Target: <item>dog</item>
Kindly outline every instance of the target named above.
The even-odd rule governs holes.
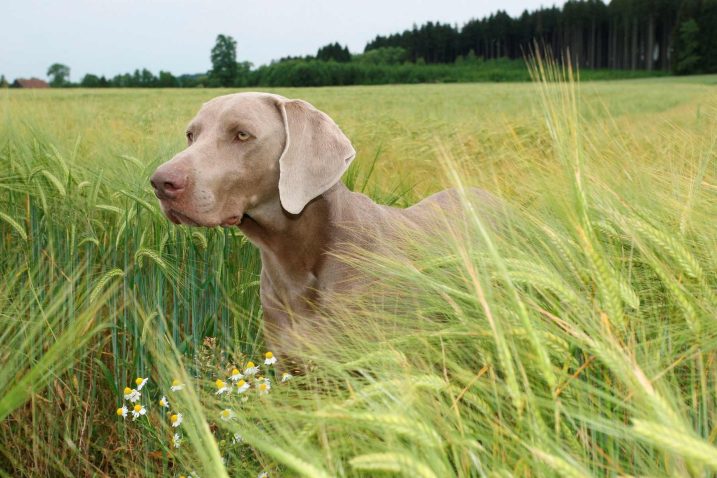
[[[298,337],[309,333],[329,295],[348,292],[361,281],[355,279],[355,270],[336,257],[351,244],[378,251],[394,240],[398,229],[424,231],[436,225],[436,218],[455,210],[461,201],[456,190],[446,190],[435,194],[406,209],[378,205],[364,195],[349,190],[340,180],[356,154],[351,142],[331,118],[305,101],[264,93],[246,92],[217,97],[204,104],[186,129],[187,148],[157,168],[150,180],[164,213],[175,225],[238,227],[261,252],[260,294],[264,317],[264,332],[267,345],[275,354],[291,355]],[[489,202],[489,194],[478,191]]]

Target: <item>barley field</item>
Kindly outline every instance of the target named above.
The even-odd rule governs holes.
[[[184,147],[184,128],[203,102],[228,90],[0,90],[0,475],[13,477],[166,476],[395,476],[418,477],[673,476],[704,477],[717,475],[717,76],[598,82],[562,81],[559,71],[535,69],[534,83],[429,85],[278,89],[269,91],[309,101],[337,120],[359,154],[343,181],[381,203],[403,207],[445,187],[479,186],[502,198],[509,207],[499,232],[469,213],[465,225],[470,241],[451,234],[414,241],[412,253],[402,261],[357,250],[344,258],[378,279],[376,295],[335,301],[341,325],[330,344],[305,352],[312,371],[285,381],[265,362],[258,288],[259,254],[237,229],[196,229],[170,224],[162,215],[147,180],[154,169]],[[246,393],[217,393],[252,360],[270,382],[254,379]],[[135,403],[124,399],[134,389],[140,397]]]

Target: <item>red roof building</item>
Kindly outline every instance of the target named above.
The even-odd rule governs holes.
[[[34,78],[28,79],[17,79],[12,83],[11,87],[26,88],[48,88],[49,84],[45,81],[40,79]]]

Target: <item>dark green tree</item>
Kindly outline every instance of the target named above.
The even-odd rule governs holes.
[[[91,88],[95,88],[100,87],[100,78],[93,74],[87,73],[82,79],[80,83],[81,87]]]
[[[0,75],[0,88],[6,88],[8,87],[8,83],[5,76],[4,75]]]
[[[712,73],[717,71],[717,0],[711,0],[702,2],[700,14],[698,19],[699,33],[698,41],[700,46],[699,52],[700,58],[700,67],[702,71]]]
[[[157,79],[152,72],[145,68],[142,69],[140,76],[140,81],[139,86],[144,87],[152,87],[156,86]]]
[[[699,37],[699,27],[697,23],[694,19],[690,19],[681,23],[677,35],[677,41],[675,47],[675,64],[674,71],[678,74],[688,74],[696,72],[700,61],[698,37]]]
[[[129,87],[133,86],[133,81],[132,76],[128,73],[124,73],[126,74],[121,74],[114,76],[110,82],[110,85],[114,87]]]
[[[179,87],[179,82],[177,78],[169,72],[164,71],[160,71],[158,78],[156,83],[158,87],[167,88]]]
[[[50,66],[47,71],[47,74],[50,79],[50,85],[53,87],[61,87],[69,85],[70,68],[63,64],[55,63]]]
[[[239,87],[249,86],[251,83],[251,79],[253,64],[247,61],[242,62],[237,62],[237,73],[236,77],[235,86],[241,86]]]
[[[325,61],[348,62],[351,61],[351,56],[348,47],[342,47],[338,42],[321,47],[318,51],[316,57],[318,60]]]
[[[221,34],[217,36],[216,42],[211,51],[211,55],[212,69],[209,73],[210,81],[217,86],[229,87],[235,85],[237,81],[236,42],[231,36]]]
[[[407,53],[405,49],[400,47],[380,47],[368,51],[358,56],[357,61],[368,64],[377,64],[394,65],[403,63],[407,58]]]
[[[206,75],[200,74],[191,75],[187,74],[183,74],[176,78],[180,87],[184,88],[193,87],[203,86],[206,82]]]

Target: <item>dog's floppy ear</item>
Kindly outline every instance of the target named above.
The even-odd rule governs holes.
[[[279,184],[280,201],[284,209],[290,213],[297,214],[301,212],[307,203],[327,190],[339,180],[355,156],[355,151],[348,139],[330,117],[303,100],[281,100],[277,102],[283,119],[286,136],[286,144],[279,160],[280,175]]]

